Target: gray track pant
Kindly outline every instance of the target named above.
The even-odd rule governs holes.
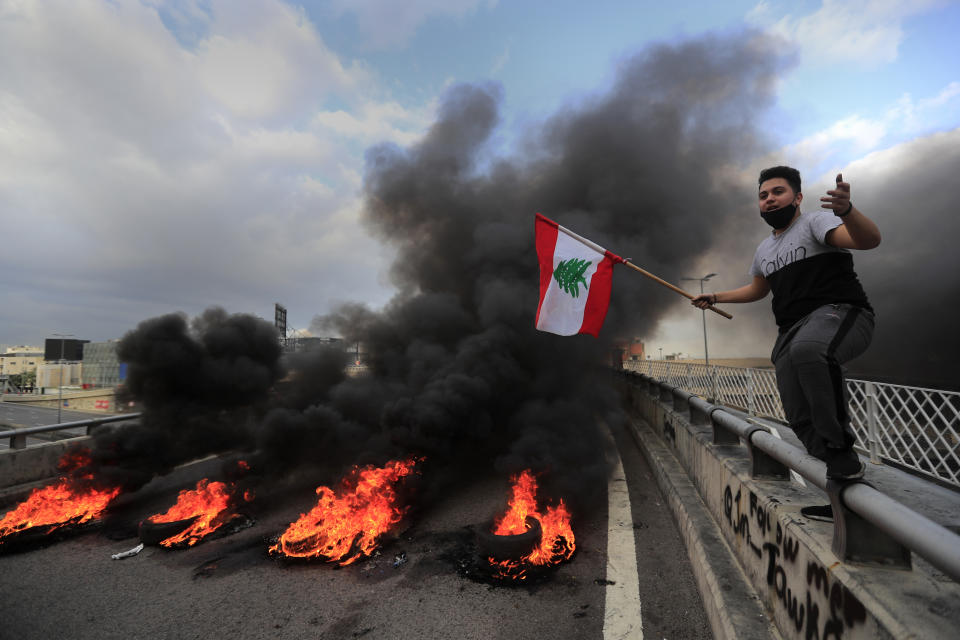
[[[869,345],[873,335],[874,323],[873,313],[847,304],[832,304],[820,307],[795,324],[776,341],[771,358],[775,365],[779,392],[788,422],[810,454],[830,464],[830,459],[841,451],[849,451],[855,441],[847,408],[848,398],[842,365],[863,353]]]

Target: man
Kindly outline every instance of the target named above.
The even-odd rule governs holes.
[[[772,353],[781,400],[790,426],[810,453],[826,463],[828,480],[847,481],[863,477],[865,467],[853,449],[854,438],[847,409],[846,388],[841,365],[863,353],[871,341],[874,325],[873,310],[857,277],[849,249],[874,249],[882,239],[877,225],[850,203],[850,185],[836,175],[836,187],[821,198],[822,208],[830,210],[803,214],[799,207],[803,199],[800,174],[795,168],[779,166],[763,170],[759,177],[759,214],[773,229],[773,233],[760,243],[750,269],[753,281],[741,288],[697,296],[691,302],[700,309],[715,303],[742,303],[756,301],[773,292],[772,308],[780,332]],[[803,508],[803,515],[826,520],[832,517],[830,506]]]

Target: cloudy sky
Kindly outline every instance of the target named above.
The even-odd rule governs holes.
[[[55,332],[97,341],[120,337],[145,318],[176,310],[194,315],[211,305],[272,318],[274,301],[287,306],[291,328],[307,329],[313,317],[349,300],[382,306],[394,292],[389,275],[390,253],[360,222],[365,151],[378,143],[413,146],[431,126],[445,91],[461,82],[499,84],[501,118],[489,157],[518,154],[525,135],[562,111],[588,103],[609,89],[622,62],[653,45],[679,43],[711,34],[764,32],[777,40],[785,70],[773,79],[775,103],[762,111],[752,158],[732,158],[723,171],[743,177],[744,225],[718,228],[715,246],[685,272],[658,274],[670,280],[716,272],[715,290],[744,284],[754,245],[768,232],[755,216],[755,175],[764,165],[786,163],[802,169],[809,209],[838,170],[852,183],[854,201],[884,227],[912,229],[903,218],[948,213],[949,197],[931,212],[922,178],[929,175],[932,189],[944,189],[936,174],[956,180],[960,142],[959,2],[868,0],[698,2],[427,0],[330,0],[325,2],[148,0],[0,1],[0,345],[38,344]],[[731,309],[739,320],[710,319],[711,356],[765,355],[775,332],[767,302]],[[649,349],[702,355],[701,315],[681,305],[646,339]],[[891,245],[890,236],[863,268],[883,275],[873,290],[891,292],[888,276],[901,258],[923,259],[923,247]],[[938,273],[957,271],[956,258],[939,257]],[[609,247],[642,263],[629,247]],[[710,224],[710,201],[703,201],[704,224]],[[896,182],[908,173],[914,178],[901,189]]]

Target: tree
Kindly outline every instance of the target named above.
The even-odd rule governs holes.
[[[20,389],[29,388],[34,388],[36,381],[36,370],[32,370],[24,373],[13,374],[9,376],[10,383]]]

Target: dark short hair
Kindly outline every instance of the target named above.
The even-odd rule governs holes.
[[[792,189],[797,193],[801,192],[801,178],[798,170],[791,167],[781,165],[762,170],[759,175],[758,186],[768,180],[775,178],[781,178],[785,179]]]

